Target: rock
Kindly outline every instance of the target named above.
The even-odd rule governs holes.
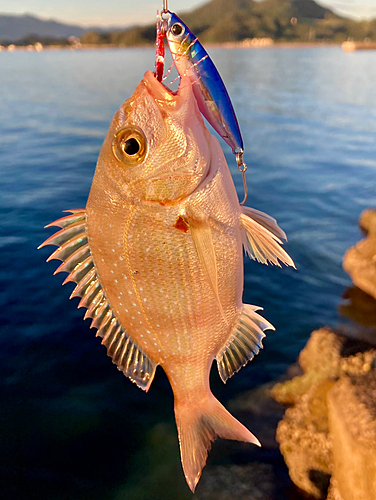
[[[376,298],[376,236],[368,236],[349,249],[345,254],[343,260],[343,268],[350,276],[354,284],[370,295]]]
[[[326,402],[327,394],[334,384],[332,380],[324,379],[310,388],[306,394],[302,396],[298,404],[291,408],[287,409],[283,420],[279,423],[276,436],[279,443],[281,452],[289,469],[291,479],[299,488],[318,499],[325,499],[332,470],[331,445],[328,426]]]
[[[336,379],[343,373],[360,374],[369,371],[376,356],[376,349],[367,344],[338,335],[334,330],[328,327],[324,327],[312,333],[306,345],[299,355],[299,363],[304,372],[302,376],[297,376],[292,379],[282,383],[277,383],[271,390],[271,396],[279,402],[287,405],[296,404],[305,393],[314,385],[326,379]]]
[[[271,391],[271,395],[277,401],[289,405],[297,403],[304,394],[315,384],[329,377],[334,378],[338,376],[340,365],[340,350],[342,343],[341,338],[335,334],[332,329],[325,327],[313,332],[310,337],[306,345],[299,355],[299,363],[305,373],[286,382],[276,384]]]
[[[343,260],[343,268],[350,276],[354,284],[372,297],[376,298],[376,210],[368,209],[361,214],[360,221],[361,226],[368,232],[368,236],[349,249],[345,254]]]
[[[327,498],[327,500],[344,500],[341,495],[338,489],[338,484],[334,477],[332,475],[330,482]]]
[[[343,341],[341,351],[342,359],[341,357],[339,375],[347,374],[360,375],[368,373],[374,367],[376,356],[376,348],[371,346],[367,343],[361,341],[348,339],[343,337]]]
[[[333,445],[333,473],[340,495],[347,500],[355,500],[376,499],[376,370],[371,370],[364,376],[343,376],[328,394],[329,427]]]
[[[312,333],[306,345],[299,355],[299,363],[305,373],[312,371],[313,372],[320,372],[322,377],[327,376],[332,377],[337,375],[339,368],[341,356],[340,355],[340,351],[343,339],[332,329],[328,327],[318,329]]]
[[[299,361],[304,373],[286,382],[275,385],[270,393],[278,400],[294,406],[286,410],[284,417],[278,425],[276,437],[282,454],[288,467],[291,479],[300,489],[317,499],[325,499],[333,470],[332,439],[328,418],[327,397],[343,377],[356,377],[361,378],[372,372],[376,357],[376,349],[368,344],[336,334],[332,329],[325,327],[313,332],[299,357]],[[333,481],[330,490],[331,499],[341,499]],[[344,500],[351,500],[345,495]]]
[[[370,209],[366,209],[362,212],[360,216],[359,223],[360,226],[366,233],[376,235],[376,209],[372,209],[368,208]]]
[[[365,336],[369,339],[370,343],[376,343],[376,300],[371,296],[356,286],[348,287],[343,293],[341,297],[345,300],[339,304],[338,309],[339,314],[342,316],[352,320],[357,326],[356,330],[360,335]],[[360,324],[362,328],[358,328]]]

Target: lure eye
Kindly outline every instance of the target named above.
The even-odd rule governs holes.
[[[171,31],[174,36],[178,36],[183,34],[184,32],[184,27],[179,23],[174,23],[171,28]]]
[[[112,149],[115,157],[127,166],[135,166],[139,164],[144,160],[147,153],[147,142],[145,137],[141,130],[135,127],[127,127],[122,129],[115,134],[112,144]]]

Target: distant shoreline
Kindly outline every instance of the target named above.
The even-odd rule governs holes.
[[[208,43],[204,46],[211,48],[238,49],[259,49],[282,48],[316,48],[341,47],[341,43],[337,42],[275,42],[263,45],[244,44],[244,42],[226,42],[224,43]],[[112,44],[83,44],[79,46],[75,46],[51,45],[40,48],[36,48],[29,46],[12,46],[12,48],[4,47],[0,48],[0,52],[18,52],[22,51],[31,52],[56,51],[64,50],[69,51],[94,50],[119,49],[147,49],[154,48],[155,44],[146,44],[131,46],[120,46]]]

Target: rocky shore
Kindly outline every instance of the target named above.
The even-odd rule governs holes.
[[[333,500],[376,500],[376,297],[376,210],[369,209],[363,212],[360,219],[360,226],[366,233],[366,237],[345,253],[343,267],[351,277],[355,286],[347,291],[344,296],[347,302],[341,305],[342,313],[358,320],[358,326],[345,326],[336,331],[327,327],[314,331],[299,356],[298,365],[302,373],[285,382],[276,384],[271,391],[272,398],[289,407],[278,425],[276,437],[292,480],[299,490],[310,498]],[[354,304],[360,306],[361,313],[354,313],[357,309]]]

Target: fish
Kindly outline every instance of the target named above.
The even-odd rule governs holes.
[[[231,100],[224,83],[214,63],[198,39],[185,23],[174,12],[168,11],[161,20],[160,24],[165,27],[167,41],[174,63],[180,76],[187,75],[192,82],[194,92],[200,111],[210,124],[232,149],[234,154],[245,152],[241,132]]]
[[[148,70],[130,98],[115,113],[100,152],[86,208],[69,210],[69,214],[47,226],[61,228],[40,246],[53,245],[59,247],[47,258],[63,261],[54,273],[68,272],[65,282],[76,282],[71,297],[80,297],[79,307],[87,308],[84,318],[91,318],[91,323],[112,361],[132,382],[145,391],[150,389],[158,364],[164,370],[173,390],[175,415],[183,470],[190,489],[194,491],[206,461],[211,442],[218,437],[260,444],[257,438],[227,411],[211,392],[208,376],[215,358],[223,383],[261,350],[265,330],[275,328],[258,312],[262,308],[242,303],[243,281],[243,246],[251,258],[264,263],[295,265],[281,245],[286,235],[272,217],[249,207],[241,207],[224,155],[217,139],[207,129],[197,104],[192,83],[188,76],[182,76],[177,92],[172,92]]]

